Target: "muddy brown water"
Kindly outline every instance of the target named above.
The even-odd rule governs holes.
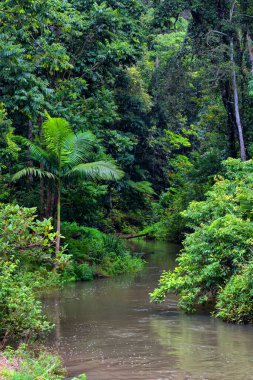
[[[55,291],[46,297],[44,303],[49,316],[56,323],[56,328],[46,344],[61,355],[70,377],[86,372],[88,380],[160,380],[177,379],[244,380],[253,379],[253,327],[229,325],[215,319],[206,314],[187,316],[178,310],[176,298],[172,297],[163,305],[150,304],[148,295],[156,285],[162,270],[174,267],[179,246],[158,242],[139,242],[130,244],[134,251],[152,252],[143,271],[137,275],[122,276],[114,279],[99,280],[88,283],[79,283],[68,285],[61,290]]]

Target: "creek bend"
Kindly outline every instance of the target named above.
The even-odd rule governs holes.
[[[244,326],[228,325],[205,314],[187,316],[178,310],[176,298],[172,296],[167,303],[159,305],[149,304],[149,294],[156,285],[162,270],[174,267],[176,254],[180,248],[176,245],[159,242],[141,242],[131,243],[132,250],[154,253],[148,257],[147,263],[142,272],[136,275],[121,276],[117,278],[98,280],[88,283],[74,283],[47,295],[44,304],[50,318],[57,325],[47,342],[48,347],[61,355],[70,377],[85,372],[89,380],[164,380],[175,379],[246,380],[253,379],[253,326]]]

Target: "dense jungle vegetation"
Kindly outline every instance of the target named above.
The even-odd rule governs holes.
[[[131,256],[117,235],[147,234],[148,238],[184,243],[175,272],[166,272],[162,275],[159,286],[151,295],[152,300],[161,301],[171,292],[179,293],[179,305],[189,313],[203,304],[214,303],[214,315],[226,321],[240,323],[253,322],[253,256],[252,252],[253,212],[253,139],[253,3],[249,0],[212,1],[208,0],[63,0],[2,0],[0,6],[0,226],[0,337],[3,349],[15,340],[29,342],[53,328],[43,315],[37,292],[67,282],[138,271],[144,266],[142,260]],[[6,370],[0,377],[8,379],[28,379],[27,374],[45,379],[62,379],[59,361],[41,352],[37,357],[42,366]],[[7,352],[8,357],[29,355],[22,347],[18,354]],[[45,372],[47,362],[53,373]]]

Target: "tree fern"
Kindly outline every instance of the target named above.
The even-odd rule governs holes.
[[[20,136],[16,136],[16,140],[29,147],[30,155],[32,160],[43,166],[43,169],[30,167],[24,168],[18,172],[13,177],[14,182],[25,176],[44,177],[53,180],[57,188],[57,230],[58,234],[56,244],[56,251],[58,251],[60,246],[60,228],[61,192],[63,179],[76,176],[82,177],[88,180],[118,180],[122,178],[124,174],[122,170],[119,169],[114,161],[106,161],[88,162],[94,146],[95,140],[95,136],[90,132],[80,132],[75,134],[66,120],[62,118],[53,118],[49,117],[43,124],[42,129],[42,140],[40,146]]]

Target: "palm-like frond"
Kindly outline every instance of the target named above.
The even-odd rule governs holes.
[[[30,167],[28,167],[21,170],[14,174],[13,178],[12,176],[12,181],[16,181],[25,176],[29,176],[30,175],[34,177],[40,177],[38,178],[46,177],[52,180],[55,180],[55,176],[51,173],[41,169]]]
[[[52,172],[54,175],[58,175],[58,161],[56,155],[52,152],[42,148],[23,136],[14,136],[14,139],[19,142],[28,147],[30,152],[30,156],[32,160],[38,162],[39,164],[43,164],[43,165],[48,172]]]
[[[67,137],[69,134],[73,133],[69,124],[66,119],[60,118],[50,118],[50,117],[43,123],[42,128],[43,138],[48,149],[48,150],[52,152],[53,152],[58,158],[61,153],[63,142]]]
[[[29,167],[23,169],[14,175],[13,179],[15,181],[24,176],[46,177],[50,179],[55,179],[74,175],[78,175],[90,180],[118,180],[122,178],[124,174],[122,170],[119,169],[114,161],[100,161],[87,163],[89,157],[95,142],[95,136],[90,132],[81,132],[74,134],[70,126],[66,120],[61,118],[49,118],[42,126],[43,136],[43,147],[38,146],[32,142],[20,136],[16,139],[29,146],[32,160],[42,164],[43,169]]]
[[[96,162],[86,163],[82,163],[76,166],[65,174],[67,176],[75,175],[76,174],[85,178],[85,179],[92,180],[117,180],[121,179],[124,175],[123,171],[117,167],[114,161],[98,161]]]
[[[130,180],[127,182],[130,187],[135,190],[141,193],[151,195],[155,194],[155,192],[153,188],[152,189],[152,184],[148,181],[143,181],[135,182]]]
[[[48,152],[44,149],[40,147],[28,139],[22,136],[14,136],[13,138],[17,141],[25,145],[29,148],[31,155],[32,160],[41,163],[47,167],[51,164],[51,158],[49,152]]]
[[[95,137],[92,133],[87,131],[88,132],[80,132],[76,134],[70,133],[64,140],[62,145],[63,151],[62,149],[61,160],[65,166],[66,165],[68,170],[81,163],[86,162],[92,150],[95,141]]]

